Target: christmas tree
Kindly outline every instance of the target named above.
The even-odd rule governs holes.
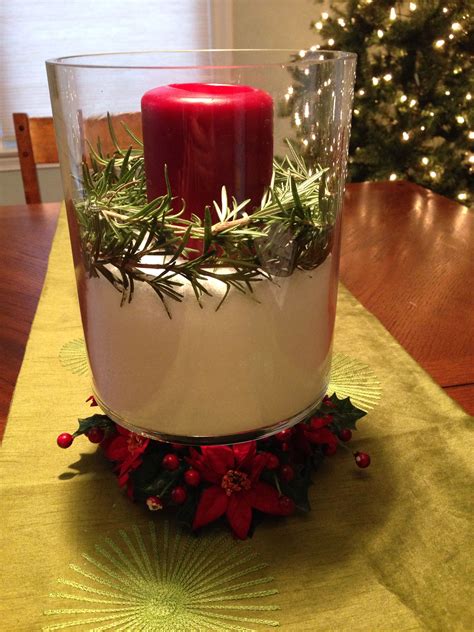
[[[357,53],[358,57],[349,163],[349,178],[353,181],[407,179],[467,205],[473,201],[469,185],[474,169],[473,92],[472,56],[474,47],[472,9],[472,0],[416,0],[409,2],[396,2],[392,0],[332,0],[329,12],[322,12],[311,26],[321,37],[324,43],[311,49],[343,50]],[[284,113],[291,116],[303,153],[312,157],[311,129],[306,129],[301,88],[309,78],[296,68],[284,105]],[[308,52],[300,51],[299,56],[304,57]]]

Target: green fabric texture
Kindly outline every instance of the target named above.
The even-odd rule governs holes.
[[[284,630],[333,631],[474,630],[470,585],[472,555],[468,527],[471,514],[472,472],[470,432],[471,420],[430,378],[375,319],[344,288],[340,289],[334,349],[368,365],[382,383],[382,396],[379,404],[362,420],[351,447],[369,452],[373,460],[369,470],[357,470],[350,453],[340,450],[334,457],[326,459],[311,489],[312,513],[265,521],[258,527],[250,545],[267,561],[279,593],[270,599],[282,608],[275,615]],[[77,563],[103,537],[155,519],[159,528],[163,518],[131,503],[118,487],[110,465],[89,441],[80,438],[66,451],[55,446],[58,433],[76,429],[76,419],[92,413],[85,400],[90,393],[89,376],[73,374],[58,361],[61,348],[70,341],[82,337],[66,221],[62,212],[52,250],[47,276],[19,377],[0,455],[2,585],[0,612],[1,630],[36,630],[49,624],[42,612],[50,606],[48,593],[57,590],[56,579],[65,575],[70,563]],[[228,547],[239,546],[229,534]]]

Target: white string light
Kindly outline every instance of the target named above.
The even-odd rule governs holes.
[[[304,50],[300,50],[299,52],[299,56],[302,58],[304,58],[306,54],[306,51]]]
[[[454,20],[450,26],[451,32],[433,42],[433,47],[441,51],[446,47],[446,39],[452,40],[456,37],[452,34],[460,32],[463,28],[461,23]],[[373,86],[378,86],[382,80],[389,82],[393,80],[393,73],[387,72],[380,77],[373,76],[371,80]],[[406,103],[411,109],[418,105],[417,98],[409,97],[403,93],[399,98],[400,103]],[[329,20],[329,13],[322,12],[319,20],[314,23],[314,28],[320,32],[324,27],[323,21]],[[389,20],[393,22],[398,18],[396,7],[392,6],[389,11]],[[405,142],[409,141],[412,135],[412,130],[401,132],[401,140]],[[439,178],[439,171],[434,170],[435,165],[427,172],[432,180]],[[417,1],[410,0],[408,7],[411,13],[418,10]],[[470,165],[474,165],[474,153],[464,153],[465,158]],[[454,118],[459,125],[465,124],[467,119],[459,113]],[[468,195],[464,190],[457,194],[457,200],[463,201],[467,199]],[[427,155],[420,159],[421,166],[428,167],[430,160]],[[295,112],[294,119],[296,126],[301,126],[301,120],[299,114]],[[309,118],[309,104],[305,103],[303,113],[305,118]],[[386,33],[380,28],[375,31],[378,38],[382,39]],[[338,18],[337,23],[340,27],[346,28],[346,21],[342,18]],[[454,76],[463,72],[461,67],[457,66],[452,69]],[[400,177],[394,172],[389,175],[389,180],[394,181]],[[330,47],[335,46],[335,40],[330,37],[326,43]],[[474,140],[474,130],[467,131],[469,140]],[[464,97],[466,101],[472,101],[472,95],[468,91]],[[284,96],[288,100],[293,92],[293,88],[288,88],[288,94]],[[361,88],[356,93],[362,97],[367,92]],[[426,112],[427,116],[434,117],[436,112],[431,111]],[[360,110],[355,108],[353,112],[354,116],[359,116]],[[361,0],[367,5],[372,4],[373,0]],[[449,13],[448,7],[442,7],[443,14]],[[423,132],[427,129],[424,124],[418,128]],[[451,96],[451,90],[445,90],[444,95]],[[304,138],[303,144],[308,147],[309,140]],[[307,51],[300,51],[300,57],[304,57]],[[321,48],[318,46],[310,47],[312,51]],[[315,134],[311,134],[311,140],[316,140]],[[319,95],[322,90],[318,90]]]

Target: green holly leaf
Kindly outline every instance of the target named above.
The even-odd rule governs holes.
[[[139,468],[130,473],[130,479],[133,485],[135,496],[138,500],[145,499],[152,495],[160,495],[149,489],[157,476],[159,476],[160,470],[160,461],[158,461],[146,451],[142,456],[142,462]]]
[[[157,496],[164,499],[179,482],[186,467],[182,466],[173,471],[162,469],[160,464],[162,460],[156,460],[156,456],[144,459],[141,466],[131,474],[131,479],[134,486],[134,490],[137,500],[145,500],[150,496]]]
[[[311,462],[313,470],[315,471],[319,468],[323,461],[325,457],[325,456],[322,450],[322,446],[316,445],[315,447],[314,445],[314,450],[311,457]]]
[[[76,437],[80,435],[85,434],[94,427],[99,427],[105,430],[110,429],[114,427],[114,423],[107,415],[99,414],[95,414],[90,417],[83,419],[78,419],[79,427],[75,432],[74,435]]]
[[[366,415],[366,412],[353,405],[349,397],[340,400],[335,393],[329,398],[333,406],[324,404],[324,413],[333,415],[333,420],[331,423],[331,429],[337,432],[338,431],[345,428],[353,430],[356,430],[356,424],[360,419]]]
[[[190,529],[192,529],[193,522],[200,496],[200,489],[188,489],[188,495],[187,500],[177,509],[176,516],[178,523]]]
[[[287,482],[280,480],[280,489],[283,494],[290,497],[295,503],[297,508],[304,512],[309,512],[311,508],[309,503],[308,492],[309,487],[312,483],[311,478],[311,460],[308,456],[304,464],[292,465],[295,472],[294,478],[289,482]]]

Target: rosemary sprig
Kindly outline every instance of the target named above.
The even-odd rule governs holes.
[[[310,170],[289,142],[289,155],[279,161],[274,161],[272,181],[258,208],[249,209],[249,200],[239,203],[234,199],[230,200],[223,186],[220,203],[214,202],[214,212],[219,221],[213,224],[211,209],[206,207],[203,219],[192,214],[191,220],[183,218],[184,200],[180,212],[173,209],[173,196],[166,172],[167,194],[147,202],[143,149],[120,148],[109,118],[110,133],[116,150],[111,156],[103,156],[100,145],[95,149],[90,147],[89,164],[83,163],[83,198],[75,203],[85,267],[91,277],[101,275],[122,293],[122,303],[131,301],[136,283],[147,283],[156,293],[170,316],[169,300],[183,301],[183,284],[189,283],[200,306],[203,295],[211,295],[207,280],[215,279],[226,287],[217,309],[221,306],[231,290],[253,294],[255,284],[265,279],[289,275],[296,269],[310,270],[320,265],[331,251],[336,202],[325,186],[325,169]],[[202,249],[199,253],[189,244],[202,242]],[[145,257],[153,257],[152,263],[147,263]]]

